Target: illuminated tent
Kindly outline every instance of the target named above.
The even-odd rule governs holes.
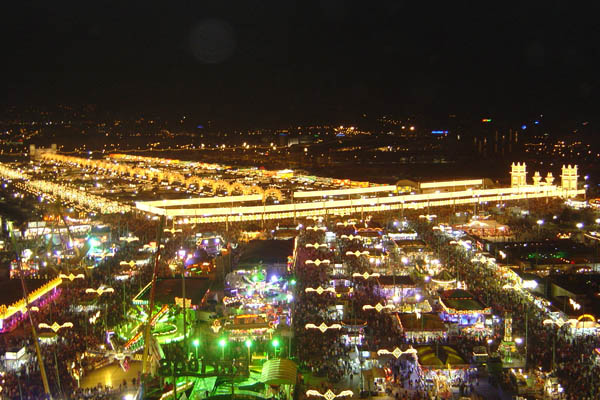
[[[297,366],[293,361],[286,359],[274,359],[266,361],[263,365],[260,380],[260,381],[268,385],[291,385],[296,384],[297,376]]]
[[[417,347],[418,357],[419,364],[423,367],[432,368],[445,368],[449,365],[452,367],[460,367],[467,366],[468,364],[463,357],[459,354],[457,350],[449,346],[438,345],[436,350],[436,346],[423,346]]]
[[[491,314],[491,307],[486,307],[477,300],[475,299],[473,295],[466,291],[461,289],[456,289],[452,290],[447,290],[442,292],[440,296],[440,303],[447,314]]]

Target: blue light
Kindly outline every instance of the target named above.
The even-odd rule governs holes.
[[[539,121],[536,120],[535,122],[534,120],[534,124],[537,125],[539,124]]]
[[[521,128],[523,130],[524,130],[528,127],[526,125],[522,125]]]
[[[202,129],[205,127],[202,125],[197,125],[197,129]]]
[[[436,130],[432,131],[432,134],[446,134],[449,132],[446,130]]]

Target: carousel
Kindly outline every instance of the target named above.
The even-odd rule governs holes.
[[[440,272],[434,276],[430,278],[430,285],[433,290],[443,290],[441,291],[449,290],[457,288],[457,281],[455,277],[448,271],[444,269]]]

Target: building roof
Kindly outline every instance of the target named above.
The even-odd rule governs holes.
[[[600,274],[562,274],[558,275],[551,275],[550,280],[553,284],[566,290],[576,295],[581,295],[592,294],[600,292]]]
[[[262,367],[260,381],[266,384],[271,385],[292,384],[296,384],[297,374],[297,366],[293,361],[286,359],[272,359],[265,362]]]
[[[427,247],[427,244],[422,240],[396,240],[395,242],[398,247]]]
[[[384,275],[377,278],[379,285],[384,286],[394,286],[394,282],[396,286],[409,286],[413,287],[417,285],[410,275],[398,275],[394,276],[390,275]]]
[[[453,347],[440,345],[436,346],[431,346],[420,346],[416,348],[418,353],[418,359],[420,364],[431,368],[452,366],[468,364],[460,353],[455,349]]]
[[[451,282],[456,280],[454,276],[448,271],[444,269],[436,275],[432,277],[432,279],[435,283],[435,281],[440,282]]]
[[[182,289],[182,278],[158,278],[156,282],[155,295],[155,300],[156,304],[167,304],[171,305],[176,303],[175,298],[183,298]],[[210,288],[212,281],[207,278],[185,278],[186,299],[191,299],[193,305],[199,305],[202,301]],[[136,302],[148,302],[150,297],[151,283],[149,283],[132,299]]]
[[[18,301],[24,298],[20,279],[8,279],[0,281],[0,305],[9,306]],[[25,281],[28,293],[31,293],[38,289],[50,281],[49,279],[36,279],[26,278]]]
[[[449,312],[458,311],[489,312],[484,305],[473,297],[469,292],[461,289],[455,289],[453,290],[448,290],[441,292],[440,298],[442,305],[447,308]]]
[[[421,314],[421,318],[417,318],[417,315],[413,313],[407,314],[397,314],[401,325],[404,331],[415,332],[447,331],[448,329],[438,315],[434,313],[427,313]]]
[[[249,267],[254,267],[262,263],[265,266],[276,264],[286,264],[289,256],[292,256],[294,247],[294,240],[252,240],[244,248],[234,269],[241,269]]]

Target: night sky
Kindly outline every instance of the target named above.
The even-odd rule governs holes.
[[[124,112],[192,112],[215,118],[260,122],[355,117],[364,114],[411,114],[435,117],[451,113],[475,115],[488,114],[516,121],[542,113],[558,120],[593,119],[599,104],[600,22],[597,2],[551,1],[485,2],[469,1],[412,1],[390,0],[349,2],[338,0],[304,1],[150,1],[26,1],[3,5],[0,20],[0,38],[2,45],[1,105],[89,103]]]

